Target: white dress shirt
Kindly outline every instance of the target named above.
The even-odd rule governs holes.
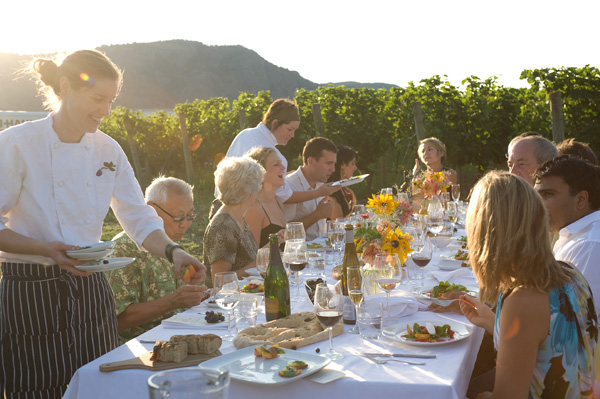
[[[235,137],[226,154],[226,157],[239,157],[244,155],[249,150],[254,147],[269,147],[274,148],[279,156],[287,173],[288,163],[286,159],[276,147],[277,143],[277,139],[269,129],[261,122],[254,128],[248,128],[243,130]],[[290,198],[293,192],[286,180],[285,184],[276,191],[276,195],[283,203]],[[215,188],[215,197],[218,197],[218,190]]]
[[[600,310],[600,211],[595,211],[583,217],[569,225],[559,231],[559,238],[552,249],[556,259],[570,262],[578,268],[587,280],[590,285],[594,299],[596,310]]]
[[[61,241],[70,245],[83,246],[99,242],[101,237],[103,222],[110,206],[127,233],[140,246],[151,232],[163,228],[163,223],[152,207],[146,205],[140,188],[125,154],[117,142],[101,131],[85,134],[79,143],[63,143],[52,127],[53,116],[52,112],[47,118],[22,124],[0,132],[0,170],[2,174],[0,181],[0,230],[9,229],[22,235],[46,242]],[[0,261],[27,262],[54,264],[52,259],[35,256],[0,252]]]
[[[318,197],[318,198],[298,203],[284,204],[284,211],[287,221],[296,221],[316,211],[318,204],[325,197]],[[287,182],[293,191],[307,191],[316,189],[324,183],[317,183],[314,188],[310,186],[303,173],[300,166],[297,170],[289,174],[286,179]],[[326,218],[320,220],[305,230],[306,234],[306,239],[309,241],[327,233],[327,227]]]

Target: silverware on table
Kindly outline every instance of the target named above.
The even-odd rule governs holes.
[[[392,361],[410,365],[424,365],[427,363],[423,362],[413,362],[397,359],[392,358],[388,359],[381,359],[369,358],[369,360],[377,364],[385,364],[388,362]]]
[[[436,354],[423,354],[401,353],[360,353],[358,354],[362,356],[373,357],[400,357],[421,358],[436,358]]]
[[[138,342],[143,343],[147,343],[145,344],[150,343],[155,344],[157,340],[152,340],[142,339],[138,339]]]

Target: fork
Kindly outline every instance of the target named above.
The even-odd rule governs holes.
[[[427,363],[423,362],[413,362],[397,359],[381,359],[369,358],[369,360],[370,360],[377,364],[385,364],[388,362],[393,361],[402,363],[410,365],[424,365]]]

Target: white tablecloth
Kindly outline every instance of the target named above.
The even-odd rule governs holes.
[[[363,341],[359,336],[345,332],[333,340],[335,349],[345,355],[343,359],[331,362],[328,368],[340,370],[346,373],[346,377],[326,384],[321,384],[305,379],[281,386],[257,385],[231,380],[229,398],[278,398],[294,399],[343,397],[347,399],[358,399],[394,396],[429,398],[464,398],[483,333],[482,329],[474,326],[474,334],[461,341],[427,348],[412,346],[385,338],[375,341]],[[129,359],[140,355],[152,348],[152,344],[143,344],[134,339],[79,369],[73,377],[64,398],[68,399],[77,398],[148,398],[147,379],[154,372],[143,370],[124,370],[105,373],[98,371],[101,364]],[[378,365],[357,354],[361,352],[387,352],[433,353],[438,357],[434,359],[425,359],[426,365],[414,366],[393,362],[383,365]],[[470,325],[463,315],[420,311],[412,315],[385,321],[384,327],[396,323],[411,323],[423,320],[440,321],[449,320]],[[221,335],[225,329],[169,329],[159,326],[141,335],[138,339],[165,340],[176,334],[194,334],[210,332]],[[317,347],[323,355],[329,348],[329,341],[323,341],[298,350],[314,354]],[[425,268],[426,284],[433,285],[437,283],[428,273],[438,270],[436,266],[439,254],[435,254],[431,264]],[[293,312],[313,309],[309,301],[292,303]],[[187,310],[186,313],[203,313],[210,308],[202,304],[197,307]],[[225,354],[235,350],[231,342],[224,342],[220,351]],[[257,323],[264,322],[264,307],[260,308]],[[331,276],[331,265],[328,269],[328,276]],[[353,326],[345,326],[346,332]],[[295,295],[295,287],[290,291]],[[417,361],[421,359],[405,359]]]

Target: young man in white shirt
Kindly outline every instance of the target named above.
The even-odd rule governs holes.
[[[307,141],[303,150],[303,165],[287,176],[286,181],[294,191],[301,191],[318,190],[321,185],[328,180],[329,176],[334,172],[337,155],[337,146],[331,141],[320,136]],[[284,211],[288,222],[299,221],[304,224],[307,240],[312,240],[326,233],[326,219],[331,217],[333,210],[333,201],[321,196],[314,199],[298,203],[284,203]]]
[[[565,155],[553,159],[543,164],[535,174],[535,188],[541,196],[548,211],[549,216],[550,232],[560,235],[553,249],[556,259],[571,263],[579,269],[587,280],[593,293],[596,309],[600,309],[600,266],[600,168],[578,157]]]

